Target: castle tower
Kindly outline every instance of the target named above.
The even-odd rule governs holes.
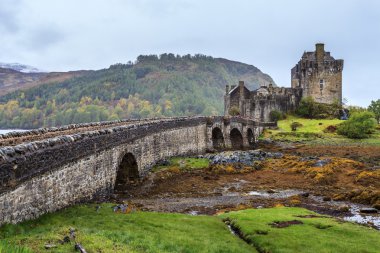
[[[331,53],[324,50],[324,43],[317,43],[316,48],[314,52],[304,52],[304,53],[301,59],[291,71],[291,84],[292,88],[303,88],[303,97],[313,97],[316,102],[330,104],[336,102],[342,103],[342,82],[343,60],[336,60],[329,54]]]

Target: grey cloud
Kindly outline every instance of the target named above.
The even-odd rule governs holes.
[[[60,31],[60,30],[53,26],[54,27],[45,26],[47,27],[41,27],[28,31],[21,43],[23,46],[29,50],[34,51],[39,51],[47,49],[52,46],[63,41],[65,37],[63,32]]]
[[[4,0],[0,1],[0,31],[2,30],[3,32],[10,33],[16,33],[19,29],[19,24],[17,18],[17,9],[20,3],[20,1],[16,0],[15,1],[9,0]]]
[[[256,66],[273,77],[278,84],[290,86],[290,69],[300,58],[304,50],[313,50],[315,42],[324,42],[333,56],[345,59],[344,82],[344,96],[354,104],[366,105],[380,93],[380,87],[377,82],[380,50],[380,0],[345,0],[343,5],[340,1],[322,0],[309,1],[301,0],[162,0],[49,0],[0,0],[0,61],[20,62],[51,70],[97,69],[106,67],[116,62],[126,62],[134,59],[140,54],[146,54],[170,52],[179,54],[200,53],[245,62]],[[357,87],[366,87],[363,91]]]

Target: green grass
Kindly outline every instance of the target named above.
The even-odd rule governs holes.
[[[248,241],[249,240],[261,252],[270,252],[274,253],[279,252],[283,253],[292,252],[343,252],[347,253],[370,252],[380,252],[380,232],[370,228],[347,222],[340,222],[332,218],[301,218],[295,216],[306,215],[316,215],[316,213],[300,208],[284,208],[258,209],[251,209],[223,214],[221,218],[230,219],[233,225],[238,227]],[[268,224],[278,221],[290,221],[293,220],[300,220],[305,224],[292,225],[285,228],[275,228]]]
[[[59,243],[68,232],[71,227],[76,229],[76,239],[84,246],[88,253],[95,252],[150,252],[154,253],[161,252],[184,252],[188,253],[195,252],[256,252],[252,247],[230,233],[226,226],[217,216],[195,216],[180,214],[145,212],[136,212],[128,214],[114,213],[111,208],[113,204],[103,204],[98,214],[94,205],[79,205],[51,214],[44,215],[37,220],[25,222],[17,225],[6,225],[0,228],[0,239],[11,245],[18,245],[30,248],[35,252],[47,252],[44,248],[45,243],[52,243],[58,246],[48,252],[74,252],[74,242],[64,244]]]
[[[242,252],[257,252],[256,248],[261,252],[348,252],[380,252],[380,232],[370,228],[347,222],[341,222],[329,217],[308,218],[296,217],[302,215],[316,215],[316,213],[300,208],[285,208],[251,209],[227,213],[217,216],[195,216],[171,213],[141,212],[134,212],[129,214],[115,213],[111,210],[112,204],[102,204],[100,211],[96,213],[94,205],[79,205],[51,214],[42,215],[38,220],[24,222],[17,225],[5,225],[0,228],[0,252],[13,253],[48,252],[74,252],[74,242],[63,244],[59,242],[68,234],[69,228],[75,228],[77,241],[83,245],[88,253],[99,252],[183,252],[187,253],[198,252]],[[231,233],[222,221],[228,218],[234,226],[239,228],[250,245]],[[283,228],[275,228],[268,224],[273,222],[299,220],[304,223]],[[48,243],[58,246],[48,251],[43,246]]]
[[[376,130],[378,131],[369,138],[365,139],[350,139],[335,133],[327,133],[323,131],[330,125],[336,126],[344,121],[336,119],[306,119],[290,115],[284,120],[278,121],[278,130],[266,130],[266,136],[264,137],[269,137],[274,140],[281,141],[306,141],[311,144],[346,145],[380,145],[380,130]],[[298,131],[291,131],[291,126],[290,126],[292,122],[298,122],[303,125],[296,130]]]
[[[159,165],[161,166],[155,166],[153,169],[154,172],[164,169],[168,168],[175,167],[181,170],[187,170],[198,169],[207,168],[209,165],[209,160],[205,158],[201,158],[181,157],[173,157],[169,159],[169,165],[165,166]]]
[[[32,251],[24,247],[22,247],[14,245],[10,245],[7,241],[0,241],[0,253],[31,253]]]

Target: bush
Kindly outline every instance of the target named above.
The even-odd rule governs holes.
[[[302,123],[297,122],[293,122],[292,121],[291,126],[292,131],[296,131],[297,129],[298,128],[304,125],[300,124]]]
[[[237,116],[240,115],[240,109],[236,106],[232,106],[229,111],[229,115],[233,116]]]
[[[270,112],[270,117],[271,121],[276,122],[279,120],[284,119],[285,117],[285,115],[281,112],[277,110],[274,110]]]
[[[337,129],[337,126],[333,125],[330,125],[323,130],[325,133],[335,133]]]
[[[352,114],[350,118],[346,121],[338,125],[337,132],[338,134],[343,135],[349,138],[356,139],[368,138],[375,130],[377,125],[376,119],[374,118],[374,114],[370,112],[358,112],[360,113],[356,113]]]
[[[299,106],[296,111],[296,114],[303,117],[313,119],[318,119],[335,118],[339,116],[339,111],[341,108],[340,102],[336,101],[334,103],[330,104],[317,103],[312,97],[307,97],[302,99]]]
[[[303,117],[312,118],[315,113],[314,114],[316,104],[313,98],[311,97],[307,97],[302,99],[299,106],[296,111],[296,114]]]

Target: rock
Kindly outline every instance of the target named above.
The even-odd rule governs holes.
[[[118,205],[113,207],[113,211],[116,212],[119,210],[123,213],[125,213],[128,207],[128,204],[120,204]]]
[[[75,229],[74,228],[70,228],[69,230],[70,238],[75,239],[76,235],[75,234]]]
[[[375,208],[361,208],[360,211],[362,213],[378,213],[378,210]]]
[[[350,207],[346,205],[342,205],[338,207],[338,211],[343,212],[349,212],[350,208]]]
[[[331,201],[331,197],[325,196],[323,197],[323,201]]]
[[[45,247],[44,245],[45,249],[50,249],[58,247],[54,244],[45,244]]]
[[[268,189],[270,190],[267,190],[267,193],[272,194],[276,192],[272,189]]]
[[[305,198],[309,197],[310,193],[309,195],[309,192],[305,192],[298,195],[302,196],[300,197],[305,197]]]
[[[237,191],[236,187],[232,186],[233,187],[228,188],[228,191],[232,192],[236,192]]]
[[[262,161],[268,158],[280,158],[284,155],[282,153],[272,152],[266,152],[259,150],[252,150],[248,151],[233,151],[223,152],[215,154],[208,154],[204,155],[204,158],[206,158],[210,160],[210,164],[219,164],[240,163],[249,166],[253,166],[255,162],[260,161]]]
[[[315,156],[306,156],[308,157],[303,157],[298,160],[302,162],[308,161],[312,161],[320,159],[319,158]]]
[[[70,241],[70,237],[69,236],[65,236],[63,239],[63,243],[69,243]]]
[[[170,165],[170,161],[166,159],[165,159],[163,160],[162,160],[156,163],[156,165],[161,166],[166,166]]]
[[[315,167],[322,167],[330,163],[331,163],[331,159],[322,159],[317,161],[312,165]]]
[[[82,253],[87,253],[83,246],[81,244],[77,243],[75,245],[75,250],[77,250]]]

